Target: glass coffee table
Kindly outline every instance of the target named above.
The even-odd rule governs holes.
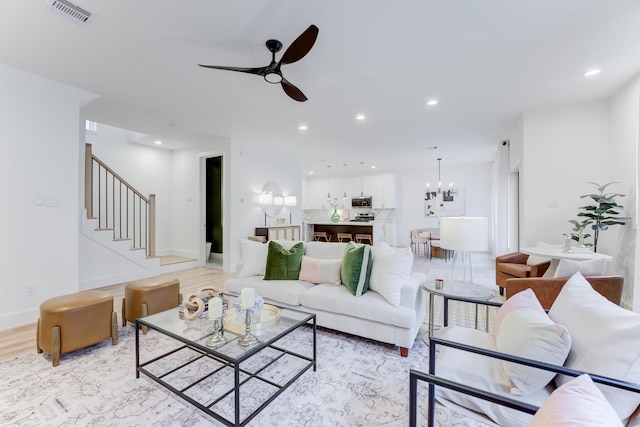
[[[434,302],[435,296],[450,297],[455,297],[478,300],[479,301],[487,301],[492,299],[496,294],[488,288],[472,283],[448,279],[444,281],[442,288],[436,288],[435,282],[426,282],[422,284],[422,288],[429,293],[429,329],[423,338],[426,343],[433,334],[434,328]],[[478,310],[476,304],[475,317],[475,324],[476,330],[478,325]],[[488,314],[489,306],[486,306],[486,328],[488,330]],[[445,315],[445,319],[447,318],[448,308],[446,303],[444,307]]]
[[[226,328],[223,333],[227,340],[226,344],[216,348],[207,347],[206,343],[213,334],[213,321],[203,317],[192,320],[183,319],[180,307],[136,319],[136,378],[142,373],[227,426],[244,426],[308,369],[316,370],[316,318],[314,314],[279,307],[279,319],[263,327],[252,328],[252,334],[258,338],[258,342],[251,346],[242,346],[237,342],[244,334],[241,328]],[[143,325],[175,340],[177,346],[168,350],[156,351],[152,348],[146,351],[149,355],[142,361],[140,339],[150,339],[148,335],[141,337],[139,332]],[[224,294],[230,311],[236,296]],[[297,330],[296,335],[288,335]]]

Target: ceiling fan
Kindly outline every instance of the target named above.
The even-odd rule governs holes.
[[[270,64],[263,67],[251,68],[220,66],[197,64],[202,67],[240,72],[262,76],[268,82],[274,84],[280,83],[286,94],[293,99],[300,102],[305,102],[307,98],[302,91],[285,79],[281,71],[281,66],[285,64],[290,64],[298,61],[308,54],[315,42],[318,35],[319,29],[314,25],[310,25],[304,32],[297,37],[284,53],[278,62],[275,61],[275,54],[280,51],[283,45],[280,41],[272,39],[266,41],[266,45],[269,51],[272,52],[272,59]]]

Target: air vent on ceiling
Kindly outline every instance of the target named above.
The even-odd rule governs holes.
[[[68,17],[78,22],[82,23],[86,23],[92,15],[91,13],[83,9],[78,6],[73,4],[66,0],[54,0],[51,4],[51,10],[55,11]]]

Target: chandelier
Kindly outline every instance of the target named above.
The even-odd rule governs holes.
[[[432,191],[430,187],[430,183],[428,181],[426,185],[427,188],[425,194],[425,200],[436,199],[440,194],[442,197],[442,201],[453,201],[453,195],[455,195],[454,186],[453,182],[450,182],[448,189],[444,190],[442,189],[441,172],[441,162],[442,158],[438,158],[438,180],[437,191]]]

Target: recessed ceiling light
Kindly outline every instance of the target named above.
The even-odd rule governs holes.
[[[599,69],[593,69],[584,73],[584,77],[592,77],[597,75],[601,73],[601,70]]]
[[[157,145],[162,145],[162,142],[160,140],[156,140],[153,142]]]
[[[356,116],[356,120],[362,121],[365,120],[365,115],[363,114],[359,114]]]
[[[315,172],[311,171],[310,170],[309,175],[313,175],[314,173]]]
[[[430,99],[432,100],[427,101],[427,105],[430,106],[434,106],[438,104],[438,101],[434,99]]]
[[[376,167],[377,166],[373,165],[372,164],[371,169],[375,169]]]
[[[305,124],[301,125],[297,128],[301,131],[306,131],[308,129],[307,125],[303,125]]]

